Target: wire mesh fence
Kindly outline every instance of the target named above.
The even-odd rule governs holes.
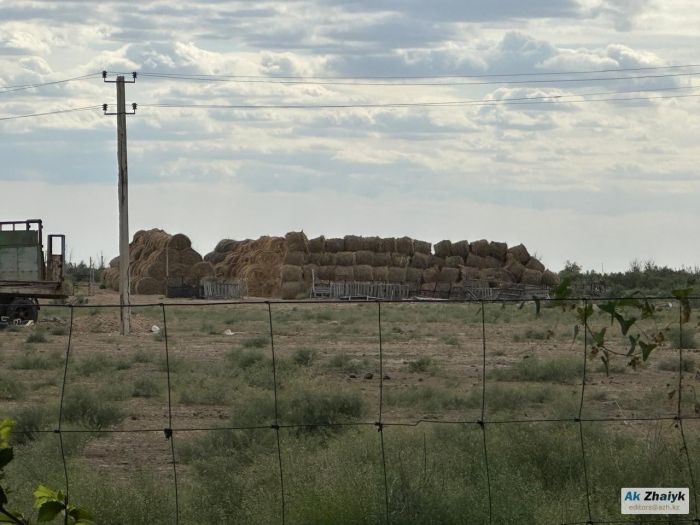
[[[375,488],[355,487],[360,500],[366,489],[377,495],[355,509],[357,523],[398,523],[426,511],[439,523],[439,498],[422,510],[410,509],[422,489],[448,498],[465,498],[473,507],[460,503],[466,523],[525,523],[516,508],[533,494],[509,494],[509,487],[528,486],[512,463],[520,446],[576,481],[567,489],[570,498],[548,522],[566,525],[617,523],[700,523],[697,500],[697,456],[689,448],[697,442],[700,414],[684,335],[689,325],[683,305],[674,298],[648,300],[659,314],[635,321],[643,338],[660,333],[677,334],[677,349],[666,349],[665,374],[649,372],[633,390],[627,373],[604,375],[597,367],[601,353],[600,326],[609,328],[604,310],[599,318],[554,312],[583,311],[612,299],[530,302],[472,300],[431,303],[408,301],[346,301],[158,303],[133,306],[142,335],[131,342],[114,334],[106,312],[118,313],[119,305],[52,306],[50,311],[67,313],[64,353],[52,388],[59,400],[56,425],[48,428],[16,428],[17,435],[55,434],[66,502],[82,499],[74,482],[79,460],[70,453],[78,436],[112,435],[114,442],[81,449],[91,462],[119,470],[119,459],[130,446],[142,450],[130,461],[142,461],[157,472],[157,484],[171,486],[166,503],[172,524],[193,521],[181,494],[193,485],[185,458],[192,456],[191,438],[198,437],[231,456],[248,454],[241,439],[262,449],[255,467],[268,490],[244,485],[237,497],[267,509],[258,522],[305,523],[295,501],[308,497],[310,475],[349,476]],[[672,441],[676,459],[674,479],[629,479],[628,487],[641,482],[677,482],[691,489],[691,514],[672,518],[624,517],[609,511],[619,505],[619,492],[606,494],[598,488],[610,473],[627,467],[613,461],[618,450],[609,447],[609,463],[601,462],[601,427],[620,427],[638,437],[649,425]],[[113,377],[95,374],[105,363],[99,345],[130,355],[130,363],[149,363],[150,371],[135,383],[126,419],[110,418],[108,411],[100,416],[80,402],[92,388],[119,388],[119,364],[109,369]],[[342,399],[343,410],[335,411],[307,393],[318,387],[318,379],[310,376],[298,385],[292,380],[298,369],[290,368],[290,358],[302,367],[313,352],[293,343],[310,332],[314,345],[327,347],[328,358],[342,366],[342,377],[334,372],[321,379],[332,383],[325,392],[331,397],[343,388],[375,407],[368,414],[352,407],[353,400]],[[313,473],[300,457],[307,431],[336,431],[355,428],[363,444],[375,442],[374,450],[347,441],[341,462],[348,471]],[[439,353],[450,359],[443,376],[430,373],[434,363],[410,343],[422,337],[440,341]],[[222,366],[222,358],[245,377],[246,387],[264,389],[265,399],[249,403],[245,392],[223,374],[215,378],[212,371]],[[552,436],[565,435],[565,449],[536,450],[525,445],[529,436]],[[634,353],[628,349],[631,333],[624,332],[607,346],[624,366]],[[439,477],[445,467],[462,469],[463,487]],[[217,407],[232,397],[244,399],[227,419]],[[188,367],[193,360],[208,361],[210,377],[196,375]],[[461,455],[449,452],[444,432],[456,432]],[[520,334],[507,331],[514,315],[531,328]],[[242,349],[232,354],[230,338],[243,334]],[[159,393],[164,403],[146,404],[149,389]],[[513,340],[526,348],[515,357],[508,355]],[[411,381],[397,381],[397,371],[407,367]],[[119,471],[116,476],[136,484],[136,476]],[[460,396],[452,397],[439,387],[441,380]],[[428,325],[427,335],[416,327],[418,318]],[[241,472],[227,471],[224,479],[246,476]],[[436,464],[442,453],[455,465]],[[555,387],[529,388],[532,381]],[[209,344],[200,344],[207,335],[217,336]],[[318,322],[329,328],[314,334]],[[224,522],[237,522],[236,516],[223,516]],[[609,442],[622,448],[626,442],[613,439]],[[316,504],[333,505],[332,496]],[[347,359],[348,349],[356,349],[355,358]],[[459,331],[445,332],[450,325],[459,325]],[[216,464],[205,471],[215,477]],[[545,358],[557,364],[547,368]],[[214,392],[209,382],[219,381]],[[657,404],[659,391],[666,398]]]

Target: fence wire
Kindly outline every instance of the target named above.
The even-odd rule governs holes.
[[[180,523],[181,507],[179,493],[177,461],[175,449],[175,435],[205,431],[236,431],[271,430],[275,433],[276,459],[279,471],[279,489],[280,497],[279,522],[285,525],[287,521],[285,481],[285,469],[280,431],[309,428],[374,427],[378,430],[383,486],[384,521],[388,525],[392,524],[391,501],[384,431],[386,427],[418,427],[424,425],[452,425],[478,428],[482,438],[488,524],[493,523],[492,485],[488,441],[488,429],[492,426],[547,423],[574,423],[578,428],[587,514],[581,521],[565,522],[558,525],[585,525],[670,523],[669,518],[639,518],[638,522],[594,515],[592,508],[592,488],[588,470],[584,423],[609,423],[673,421],[680,434],[693,503],[691,513],[692,517],[673,519],[672,523],[688,523],[700,525],[700,513],[698,508],[696,479],[684,429],[684,421],[700,421],[700,416],[683,415],[682,406],[683,372],[683,311],[679,307],[679,347],[677,409],[674,416],[638,417],[584,417],[587,361],[589,353],[588,317],[584,316],[581,387],[577,416],[564,418],[486,419],[487,388],[487,352],[486,307],[490,304],[522,303],[522,300],[503,300],[471,299],[443,302],[438,304],[480,304],[481,320],[481,395],[480,417],[476,419],[452,420],[417,418],[412,421],[387,421],[384,416],[384,355],[382,335],[382,304],[427,304],[423,299],[358,301],[334,300],[280,301],[249,302],[245,301],[182,303],[155,303],[132,305],[132,308],[159,307],[162,314],[167,390],[167,428],[107,429],[63,429],[65,396],[75,321],[74,310],[78,308],[120,308],[120,305],[55,305],[51,308],[67,308],[69,312],[69,325],[60,395],[58,422],[57,428],[50,430],[34,429],[30,430],[16,429],[15,432],[28,434],[57,433],[64,478],[65,503],[76,500],[71,493],[68,464],[62,434],[162,433],[169,442],[173,476],[173,513],[176,525]],[[274,404],[274,418],[271,424],[205,427],[200,426],[179,428],[173,425],[173,410],[171,376],[172,365],[167,324],[167,310],[180,307],[194,308],[231,306],[266,307],[269,336]],[[291,424],[280,423],[273,309],[277,305],[330,305],[367,304],[376,303],[377,313],[377,339],[379,363],[377,421],[337,422],[322,422]],[[593,303],[626,298],[582,298],[567,299],[568,303],[584,304],[584,309]],[[641,297],[640,300],[661,300],[675,301],[675,298]],[[538,299],[536,303],[545,302],[551,299]],[[423,447],[427,447],[424,432]],[[63,522],[68,525],[68,514]],[[691,297],[696,302],[700,297]],[[427,463],[423,467],[427,472]]]

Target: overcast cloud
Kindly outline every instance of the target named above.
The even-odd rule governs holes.
[[[245,238],[303,228],[310,235],[372,234],[417,236],[435,242],[443,238],[491,239],[526,244],[556,270],[569,258],[591,268],[622,269],[635,257],[675,266],[700,264],[700,246],[689,241],[700,231],[700,176],[697,171],[698,97],[584,103],[583,94],[641,90],[636,96],[656,97],[694,94],[700,68],[679,70],[644,70],[638,76],[683,72],[682,76],[601,82],[599,73],[583,83],[472,84],[487,78],[460,78],[464,85],[382,86],[240,82],[195,82],[142,77],[127,87],[127,101],[143,105],[128,119],[132,230],[155,227],[187,233],[204,254],[222,237]],[[3,92],[2,87],[39,83],[109,70],[173,74],[330,77],[478,75],[563,72],[696,64],[700,15],[691,1],[572,0],[492,1],[357,0],[122,2],[1,0],[0,5],[0,117],[114,102],[114,86],[96,78],[22,91]],[[74,261],[103,253],[109,259],[117,252],[115,120],[97,110],[0,122],[0,190],[3,219],[44,218],[49,230],[66,232]],[[476,99],[493,105],[472,106],[287,110],[206,110],[154,108],[147,104],[314,105],[440,102]],[[557,104],[496,105],[506,98],[569,97]]]

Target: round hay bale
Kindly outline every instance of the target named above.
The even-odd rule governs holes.
[[[529,269],[538,271],[543,272],[545,271],[545,267],[539,260],[532,256],[525,266]]]
[[[513,276],[516,282],[520,282],[520,281],[525,270],[525,266],[521,264],[515,256],[509,253],[507,257],[506,264],[503,268],[506,270]]]
[[[370,265],[370,266],[374,265],[374,255],[375,255],[373,251],[365,250],[360,250],[355,253],[355,263],[358,265]]]
[[[303,281],[292,281],[288,282],[282,283],[280,290],[281,298],[287,300],[303,299],[309,297],[310,293],[310,288],[309,284]]]
[[[325,251],[325,238],[322,234],[321,236],[308,240],[308,249],[310,253],[321,253]]]
[[[484,268],[486,264],[485,258],[475,254],[470,253],[466,259],[465,264],[466,266],[474,268]]]
[[[394,283],[401,283],[406,281],[406,268],[400,267],[389,267],[388,272],[387,281]]]
[[[228,253],[234,249],[235,249],[239,242],[231,239],[223,239],[218,242],[214,250],[215,252],[220,253],[224,253],[222,254]]]
[[[363,239],[361,237],[352,235],[346,235],[344,238],[345,251],[354,252],[362,250]]]
[[[284,282],[303,281],[303,267],[285,264],[281,266],[280,273],[281,281]]]
[[[302,266],[307,263],[309,259],[307,253],[300,251],[288,251],[284,259],[284,264],[292,265],[297,266]]]
[[[432,244],[426,241],[414,240],[414,253],[421,253],[429,255],[432,255]]]
[[[378,252],[383,251],[382,239],[376,236],[366,237],[362,238],[362,245],[361,250],[369,251],[374,252]]]
[[[303,231],[299,232],[289,232],[285,235],[285,239],[288,251],[299,251],[307,253],[309,252],[308,240],[306,236]]]
[[[445,258],[441,257],[434,255],[433,254],[430,258],[431,261],[430,266],[436,266],[441,268],[446,265],[445,264]]]
[[[379,267],[374,267],[373,271],[374,273],[374,280],[376,281],[385,282],[389,281],[389,268],[386,266]]]
[[[337,266],[351,266],[355,265],[355,253],[350,251],[342,252],[337,253],[335,258]]]
[[[519,245],[512,247],[508,249],[508,253],[512,255],[519,262],[523,265],[526,265],[529,261],[531,257],[527,249],[523,244],[519,244]]]
[[[384,252],[379,252],[374,254],[373,255],[373,266],[378,267],[383,267],[391,265],[391,254]]]
[[[446,267],[442,267],[440,271],[438,278],[438,282],[449,283],[454,283],[458,281],[460,276],[460,271],[458,268]]]
[[[354,270],[354,266],[335,266],[334,279],[332,280],[339,281],[355,281]]]
[[[431,260],[431,256],[420,252],[416,252],[411,259],[411,267],[421,269],[426,269],[430,266]]]
[[[118,256],[109,261],[109,267],[111,268],[118,268],[119,266],[119,258]]]
[[[405,269],[405,282],[421,282],[423,274],[423,270],[416,268],[409,267]]]
[[[463,240],[451,244],[451,256],[459,256],[465,259],[469,254],[469,243],[467,240]]]
[[[186,248],[191,248],[191,242],[189,238],[185,235],[181,233],[179,233],[172,236],[168,242],[167,246],[178,251],[188,249]]]
[[[187,266],[191,266],[197,263],[202,261],[201,255],[192,248],[187,248],[177,251],[169,250],[167,254],[169,258],[169,262],[175,262]]]
[[[315,264],[308,264],[303,266],[303,280],[308,283],[312,283],[315,277],[319,280],[319,267]]]
[[[323,258],[326,254],[322,253],[310,252],[308,259],[310,264],[323,265]],[[334,260],[333,265],[336,264]],[[327,254],[329,255],[334,255],[332,254]]]
[[[484,268],[501,268],[503,265],[502,261],[498,259],[491,256],[487,256],[483,258],[483,262]]]
[[[354,267],[354,275],[355,281],[370,282],[374,280],[374,274],[372,266],[368,265],[358,265]]]
[[[452,253],[452,245],[451,241],[447,240],[443,240],[435,244],[434,249],[435,255],[442,258],[448,258]]]
[[[524,271],[520,281],[522,284],[533,285],[537,286],[542,284],[543,273],[537,270],[529,269],[526,268]]]
[[[464,259],[460,256],[456,256],[452,255],[454,256],[449,256],[445,258],[445,262],[444,266],[451,268],[459,268],[459,267],[464,265],[465,263]]]
[[[225,254],[214,251],[209,253],[204,256],[203,260],[209,262],[214,265],[216,265],[223,261],[225,258]]]
[[[397,267],[404,267],[404,268],[408,266],[410,262],[410,258],[406,255],[401,254],[397,252],[391,253],[391,265]]]
[[[506,258],[508,251],[508,247],[506,243],[500,242],[496,242],[492,241],[489,245],[489,255],[494,258],[498,259],[499,261],[504,262]]]
[[[542,284],[549,286],[555,286],[559,285],[560,281],[559,276],[555,273],[549,270],[544,270],[542,277]]]
[[[476,281],[480,279],[480,270],[477,268],[466,266],[462,266],[459,268],[460,272],[461,281]]]
[[[401,254],[411,256],[414,252],[414,248],[413,239],[406,237],[402,237],[398,239],[397,238],[395,243],[396,247],[396,252]]]
[[[325,252],[327,253],[321,254],[321,260],[320,265],[327,266],[335,266],[337,263],[337,254],[335,253],[331,253]]]
[[[134,290],[136,294],[147,295],[163,295],[165,292],[165,282],[160,280],[155,279],[150,277],[143,277],[134,283]]]
[[[319,280],[324,281],[333,281],[335,278],[335,266],[320,266],[318,269],[318,273],[317,275]]]
[[[344,239],[340,238],[331,238],[325,240],[325,246],[326,252],[332,253],[336,253],[345,251]]]
[[[494,285],[498,283],[498,269],[492,268],[484,268],[480,270],[480,280],[489,282],[489,285]]]
[[[388,253],[395,252],[396,250],[396,239],[392,237],[382,238],[382,251]]]
[[[422,273],[422,281],[425,283],[434,283],[438,282],[438,280],[440,273],[440,269],[436,267],[429,267],[431,268],[424,269]]]
[[[472,242],[470,245],[470,253],[483,257],[488,256],[490,251],[489,246],[489,242],[484,239],[483,239]]]
[[[202,279],[212,277],[215,275],[215,271],[214,267],[210,262],[206,261],[201,262],[197,263],[191,267],[188,273],[187,281],[194,285],[198,285]]]

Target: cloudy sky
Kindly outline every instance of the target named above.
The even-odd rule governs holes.
[[[127,87],[127,102],[140,104],[136,115],[128,117],[131,231],[155,227],[189,234],[198,250],[206,254],[221,237],[243,238],[302,229],[311,236],[355,234],[408,235],[431,241],[485,238],[525,244],[555,270],[570,258],[589,268],[623,269],[636,257],[674,266],[700,263],[700,179],[697,147],[700,130],[700,97],[696,97],[700,67],[666,67],[698,64],[700,12],[691,0],[446,0],[126,1],[54,1],[0,0],[0,118],[114,103],[115,85],[103,83],[99,71],[141,73],[136,83]],[[108,260],[117,253],[116,123],[97,109],[0,121],[0,219],[44,218],[49,231],[66,233],[73,261],[103,253]],[[443,103],[468,100],[479,104],[370,107],[366,105]],[[85,75],[86,79],[28,89],[15,88]],[[234,108],[159,107],[155,104],[239,106]]]

